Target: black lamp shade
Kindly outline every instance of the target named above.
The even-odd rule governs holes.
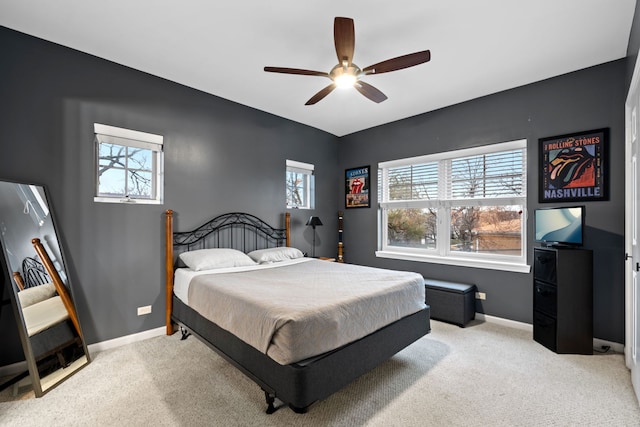
[[[307,222],[306,224],[307,226],[311,226],[314,228],[317,226],[321,226],[323,225],[319,217],[315,216],[311,216]]]

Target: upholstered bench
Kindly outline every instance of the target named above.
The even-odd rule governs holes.
[[[466,284],[429,279],[424,278],[426,298],[426,302],[430,307],[431,318],[455,324],[462,327],[475,318],[475,300],[476,284]]]

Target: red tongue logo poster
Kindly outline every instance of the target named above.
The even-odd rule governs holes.
[[[351,182],[350,187],[351,185],[351,194],[360,194],[364,185],[364,184],[363,180],[358,177],[359,178],[354,178]]]
[[[369,207],[369,189],[370,185],[369,174],[370,166],[364,166],[362,167],[347,169],[345,172],[346,183],[345,192],[346,193],[345,204],[345,208]]]
[[[540,139],[540,165],[539,202],[557,202],[580,201],[607,200],[608,194],[606,184],[605,150],[608,137],[608,129],[599,129],[578,134],[564,135]]]

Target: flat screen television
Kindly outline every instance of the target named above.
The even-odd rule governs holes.
[[[535,241],[545,246],[583,246],[585,219],[585,206],[573,206],[571,207],[557,207],[536,209],[534,212],[534,227]]]

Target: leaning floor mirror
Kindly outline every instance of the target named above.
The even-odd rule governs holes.
[[[91,361],[89,356],[80,325],[60,243],[44,187],[37,185],[0,181],[0,240],[4,257],[4,283],[10,285],[11,304],[15,315],[29,376],[19,381],[21,387],[31,386],[36,397],[40,397]]]

